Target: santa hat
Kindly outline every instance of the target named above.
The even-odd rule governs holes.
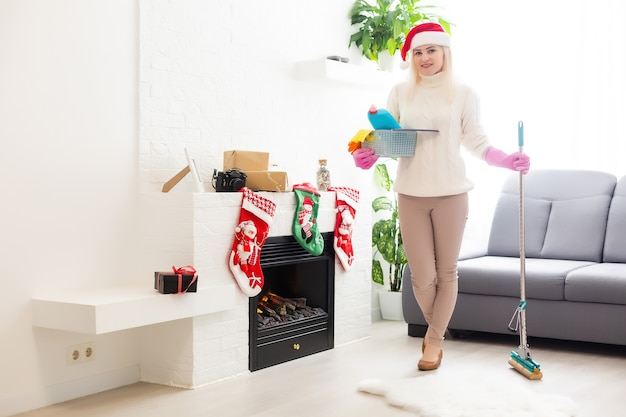
[[[313,202],[311,198],[307,196],[303,198],[303,205],[308,205],[313,206]]]
[[[404,69],[408,68],[408,63],[406,57],[409,51],[419,46],[431,44],[450,47],[450,37],[440,25],[436,23],[429,22],[420,24],[412,28],[408,33],[405,41],[401,49],[401,54],[402,60],[401,67]]]

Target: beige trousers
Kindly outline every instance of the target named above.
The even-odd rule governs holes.
[[[398,194],[398,210],[403,242],[411,273],[412,286],[415,297],[428,325],[428,329],[425,338],[426,343],[442,347],[444,336],[456,304],[458,289],[457,261],[468,213],[468,194],[463,194],[439,197],[415,197]]]

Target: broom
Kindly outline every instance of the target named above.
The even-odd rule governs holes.
[[[539,364],[532,359],[531,353],[527,342],[526,323],[525,265],[524,212],[524,191],[523,174],[520,170],[519,175],[519,213],[520,265],[520,302],[508,326],[509,330],[517,332],[519,327],[520,343],[517,350],[512,350],[508,362],[512,367],[524,376],[532,380],[539,380],[543,377]],[[523,126],[523,121],[518,122],[518,136],[519,152],[523,152],[524,141]]]

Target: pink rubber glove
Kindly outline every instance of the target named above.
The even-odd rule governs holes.
[[[519,152],[515,152],[509,155],[493,147],[489,147],[485,154],[485,161],[490,165],[505,168],[516,171],[521,171],[523,174],[527,174],[530,168],[530,159],[526,154]]]
[[[374,154],[374,150],[369,148],[359,148],[352,153],[356,166],[362,169],[366,170],[372,167],[377,161],[379,157]]]

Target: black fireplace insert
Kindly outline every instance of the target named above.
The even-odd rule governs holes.
[[[318,256],[311,255],[291,236],[269,237],[264,245],[261,254],[261,265],[265,280],[263,291],[255,297],[250,297],[249,308],[249,370],[254,371],[334,348],[334,292],[335,258],[333,246],[333,233],[323,233],[324,251]]]

